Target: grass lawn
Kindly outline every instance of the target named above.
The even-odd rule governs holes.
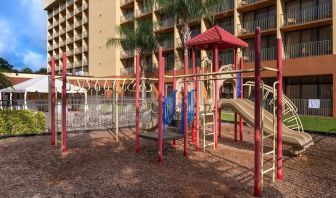
[[[332,133],[336,133],[336,119],[329,117],[308,116],[307,116],[300,116],[300,118],[304,128],[304,130],[310,131],[327,132]],[[234,114],[231,112],[222,112],[221,119],[224,121],[234,121]]]

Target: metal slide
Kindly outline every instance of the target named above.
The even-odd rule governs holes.
[[[254,103],[246,99],[220,99],[218,103],[219,108],[230,109],[235,112],[239,114],[249,125],[254,126]],[[294,147],[295,151],[302,151],[314,144],[311,136],[304,132],[295,131],[289,128],[283,124],[283,131],[282,133],[283,143],[290,145]],[[273,134],[273,116],[269,111],[264,110],[264,119],[262,120],[264,129],[264,134],[266,135]]]

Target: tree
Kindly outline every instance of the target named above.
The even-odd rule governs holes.
[[[188,22],[196,18],[205,17],[209,19],[213,19],[213,13],[215,9],[219,7],[223,8],[228,7],[227,0],[146,0],[152,3],[156,3],[162,9],[164,13],[170,16],[174,17],[177,22],[182,24],[181,34],[183,38],[181,38],[184,49],[184,55],[188,55],[188,49],[186,44],[191,38],[191,32],[189,27]]]
[[[45,67],[41,68],[37,71],[34,73],[39,74],[47,74],[47,68],[43,68]]]
[[[1,89],[12,86],[12,83],[9,79],[4,73],[3,70],[0,70],[0,89]]]
[[[156,49],[158,44],[157,38],[153,31],[153,21],[146,19],[148,20],[137,20],[137,25],[135,29],[133,26],[127,25],[117,27],[119,35],[119,38],[110,38],[107,42],[107,46],[121,46],[125,50],[129,50],[133,51],[135,50],[140,57],[141,61],[140,62],[141,75],[144,79],[145,76],[145,71],[148,66],[148,59],[151,55],[152,51]],[[142,95],[143,99],[145,96],[145,89],[143,85]],[[144,85],[146,80],[143,80],[142,83]]]
[[[25,68],[24,66],[23,70],[22,68],[20,72],[23,73],[33,73],[32,69],[30,69],[30,68],[26,66]]]
[[[0,70],[4,71],[5,72],[9,72],[13,71],[14,66],[8,63],[8,61],[3,58],[0,57]]]

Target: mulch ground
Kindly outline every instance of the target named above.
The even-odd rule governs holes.
[[[134,130],[122,130],[120,137],[120,142],[116,142],[113,134],[106,132],[97,132],[77,134],[70,134],[68,140],[69,150],[67,154],[62,154],[59,150],[50,145],[50,136],[43,136],[12,138],[0,140],[0,197],[7,197],[251,197],[253,193],[253,137],[251,129],[246,128],[245,141],[241,142],[233,142],[232,125],[226,124],[223,128],[223,136],[220,140],[218,149],[214,151],[209,147],[206,152],[196,153],[194,147],[190,145],[190,154],[187,158],[182,155],[183,146],[182,141],[178,141],[177,148],[173,149],[166,143],[163,163],[157,162],[157,146],[156,142],[141,140],[141,153],[134,153]],[[264,181],[263,197],[336,197],[336,137],[312,135],[316,144],[299,157],[285,156],[284,161],[284,181],[272,183],[269,175]],[[286,151],[291,148],[285,146]]]

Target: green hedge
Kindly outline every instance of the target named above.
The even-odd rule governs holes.
[[[1,111],[0,112],[0,136],[13,135],[39,134],[43,133],[45,131],[46,127],[46,117],[44,113],[40,112],[35,112],[27,110],[3,110]]]

